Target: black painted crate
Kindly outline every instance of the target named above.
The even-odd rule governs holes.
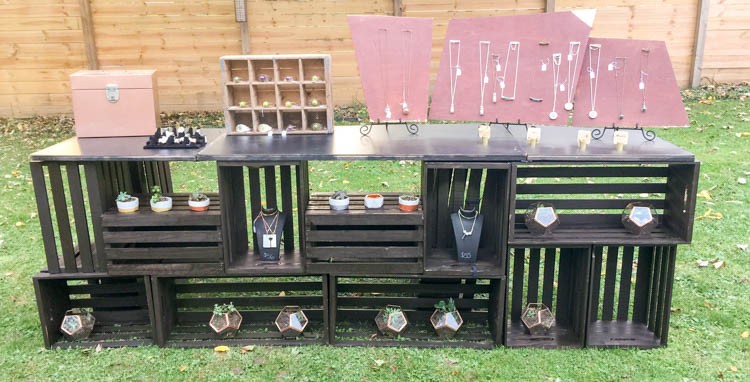
[[[595,246],[592,258],[591,275],[590,305],[587,334],[587,346],[602,347],[623,347],[650,348],[663,346],[667,344],[676,253],[676,246],[613,246]]]
[[[501,343],[505,288],[505,279],[456,279],[414,278],[351,278],[331,276],[331,286],[330,323],[331,343],[340,346],[392,346],[493,348]],[[442,339],[437,336],[430,323],[430,317],[434,311],[434,305],[441,300],[446,300],[452,297],[465,323],[453,339]],[[390,304],[401,306],[410,324],[401,335],[396,338],[387,337],[379,333],[374,319],[379,310]]]
[[[160,275],[217,275],[223,273],[224,267],[223,263],[224,259],[222,234],[221,201],[218,194],[207,194],[211,201],[208,211],[200,212],[191,211],[187,203],[188,194],[166,194],[173,198],[173,209],[166,212],[153,212],[150,208],[149,195],[139,195],[139,211],[132,213],[118,213],[116,209],[111,209],[102,215],[103,237],[105,244],[104,252],[107,262],[107,273],[114,275],[139,275],[143,274]]]
[[[234,345],[256,344],[265,345],[288,345],[323,344],[328,342],[327,321],[327,309],[328,289],[327,276],[291,277],[234,277],[212,278],[178,278],[152,277],[157,325],[157,345],[171,347],[209,347],[221,344]],[[214,305],[233,302],[243,317],[239,332],[232,338],[221,338],[212,331],[208,324]],[[301,306],[310,322],[302,335],[292,338],[283,338],[274,323],[277,316],[284,306]]]
[[[364,194],[349,194],[350,204],[348,210],[338,211],[331,210],[328,201],[330,194],[316,193],[311,195],[305,218],[306,226],[305,241],[306,270],[313,273],[377,274],[421,274],[423,270],[424,242],[424,219],[421,207],[411,212],[400,211],[398,205],[398,193],[384,193],[384,207],[376,209],[368,209],[364,207]]]
[[[91,347],[99,345],[106,347],[140,346],[153,344],[151,287],[148,277],[111,277],[101,274],[63,275],[59,274],[39,273],[33,279],[44,342],[46,348]],[[63,336],[59,328],[66,311],[72,308],[89,308],[96,320],[93,332],[88,338],[81,340],[70,340]]]
[[[691,242],[699,164],[690,162],[658,165],[604,165],[600,164],[586,165],[519,165],[515,167],[514,193],[511,204],[515,211],[509,234],[509,245],[559,245],[628,244],[668,245]],[[658,216],[659,225],[650,234],[636,235],[627,232],[621,222],[622,212],[630,202],[645,202],[653,205]],[[540,236],[531,234],[524,224],[524,214],[529,206],[536,202],[552,203],[558,213],[560,224],[551,235]]]
[[[505,345],[511,347],[533,347],[550,348],[583,347],[585,340],[589,278],[590,248],[516,247],[512,251],[509,261],[508,296],[508,313]],[[557,323],[544,335],[532,335],[527,333],[521,319],[522,313],[528,303],[542,303],[551,309]]]
[[[426,236],[425,275],[464,277],[500,277],[504,275],[506,256],[506,234],[508,230],[508,205],[510,197],[510,163],[476,162],[424,162],[423,169],[422,189]],[[459,263],[456,256],[455,241],[450,215],[467,203],[479,203],[479,211],[484,217],[479,250],[476,264]]]

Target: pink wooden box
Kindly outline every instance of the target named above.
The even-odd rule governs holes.
[[[153,134],[156,129],[160,125],[155,70],[83,70],[75,73],[70,76],[76,135],[80,137],[146,136]]]

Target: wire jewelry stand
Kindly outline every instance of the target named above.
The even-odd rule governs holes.
[[[368,136],[372,130],[373,126],[377,125],[381,126],[385,126],[387,132],[389,130],[389,126],[402,125],[405,127],[407,132],[412,135],[417,135],[419,131],[419,126],[416,124],[408,121],[388,122],[382,122],[380,120],[376,121],[373,121],[368,124],[365,124],[360,127],[360,133],[364,136]]]
[[[591,136],[593,139],[598,140],[605,134],[607,130],[620,131],[620,130],[627,131],[640,131],[642,135],[645,140],[650,142],[655,140],[656,136],[655,132],[651,130],[646,130],[638,125],[637,123],[635,127],[619,127],[614,124],[611,126],[606,126],[602,128],[597,128],[591,131]]]
[[[489,122],[489,127],[496,126],[500,126],[504,128],[512,137],[513,133],[509,130],[511,126],[519,126],[523,127],[525,131],[528,131],[528,124],[526,123],[522,123],[519,118],[516,122],[501,122],[497,119],[493,122]]]

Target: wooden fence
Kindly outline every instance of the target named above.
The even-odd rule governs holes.
[[[246,0],[247,25],[235,22],[234,1],[204,0],[139,1],[131,0],[0,0],[0,117],[22,117],[38,114],[71,113],[71,100],[68,76],[75,71],[89,67],[108,68],[153,68],[158,70],[161,108],[166,111],[219,109],[221,98],[218,56],[242,53],[243,39],[241,30],[247,30],[244,41],[252,54],[291,53],[328,53],[332,55],[334,79],[334,99],[337,104],[348,104],[363,97],[346,18],[347,14],[373,14],[434,18],[432,76],[437,72],[444,33],[451,18],[534,13],[596,7],[598,11],[592,35],[606,37],[661,39],[666,41],[681,86],[686,87],[702,79],[729,82],[747,81],[750,77],[750,0],[661,0],[648,2],[633,0],[378,0],[360,1],[324,0]]]

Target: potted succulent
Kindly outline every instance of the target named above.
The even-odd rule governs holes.
[[[555,317],[549,308],[542,303],[529,303],[524,310],[521,316],[521,319],[524,326],[529,334],[536,336],[546,335],[550,328],[552,328],[556,323]]]
[[[171,210],[172,206],[172,201],[171,197],[164,196],[160,187],[156,185],[151,188],[151,196],[150,203],[151,209],[155,212],[165,212]]]
[[[399,196],[399,210],[407,212],[415,211],[419,204],[419,198],[412,194],[405,194]]]
[[[380,332],[387,336],[397,336],[407,327],[408,323],[407,317],[400,306],[394,305],[387,305],[385,308],[380,310],[376,316],[375,319],[376,324]]]
[[[239,330],[243,317],[235,307],[231,301],[229,304],[214,305],[213,313],[208,324],[215,333],[223,337],[234,337]]]
[[[88,337],[93,330],[96,319],[87,308],[74,308],[67,311],[66,312],[61,323],[60,330],[66,337],[76,340],[80,340]]]
[[[123,213],[132,213],[138,211],[139,203],[139,198],[129,195],[127,192],[121,191],[116,198],[116,203],[118,212]]]
[[[384,203],[384,196],[378,193],[372,193],[370,194],[365,195],[364,202],[365,207],[371,209],[375,209],[380,208],[382,207]]]
[[[349,203],[349,197],[346,191],[340,190],[334,192],[334,193],[329,199],[329,205],[332,210],[344,210],[348,209]]]
[[[210,202],[210,198],[199,190],[196,190],[190,194],[188,200],[188,204],[191,210],[196,212],[200,212],[207,211],[209,208]]]
[[[430,318],[432,325],[439,337],[444,338],[453,338],[463,323],[463,320],[460,314],[457,310],[453,299],[449,298],[448,302],[442,300],[434,305],[435,310]]]

